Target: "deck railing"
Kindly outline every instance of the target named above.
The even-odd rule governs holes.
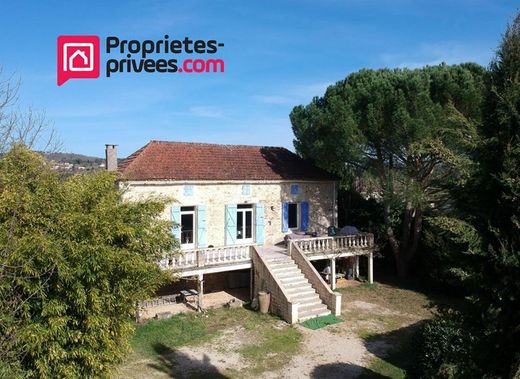
[[[374,236],[370,233],[365,233],[361,234],[344,236],[324,237],[319,237],[297,240],[293,240],[290,242],[299,247],[302,252],[307,255],[325,254],[332,253],[340,253],[346,250],[363,250],[375,247],[374,246]]]
[[[229,265],[244,263],[251,261],[251,245],[235,245],[229,246],[197,249],[184,251],[179,255],[164,259],[160,261],[160,266],[165,269],[186,270],[199,268],[208,266]],[[297,245],[305,255],[310,256],[348,252],[363,252],[374,247],[374,239],[373,234],[363,234],[344,236],[307,238],[299,240],[292,240],[291,243]]]
[[[235,246],[230,246],[211,248],[204,248],[186,251],[184,251],[177,256],[162,259],[159,265],[163,268],[172,269],[184,269],[193,268],[223,264],[230,264],[250,261],[250,253],[251,245],[233,245]]]

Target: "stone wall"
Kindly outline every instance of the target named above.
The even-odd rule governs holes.
[[[139,199],[153,197],[166,197],[171,199],[170,205],[178,204],[184,206],[190,206],[205,205],[207,228],[206,245],[221,246],[225,245],[225,204],[263,203],[265,210],[265,245],[272,245],[282,241],[285,235],[282,231],[282,203],[309,201],[309,231],[325,234],[329,226],[336,223],[335,182],[280,182],[268,181],[246,182],[191,182],[151,181],[149,182],[126,182],[121,184],[126,191],[124,196],[128,199]],[[242,195],[242,184],[251,184],[251,190],[250,195]],[[193,185],[193,194],[186,196],[184,190],[185,185]],[[291,194],[291,184],[299,184],[299,193],[295,195]],[[170,219],[170,206],[164,212],[165,219]]]
[[[270,305],[269,309],[270,313],[275,314],[291,324],[297,322],[298,316],[298,304],[291,303],[284,292],[281,285],[271,273],[265,264],[262,258],[256,249],[253,249],[252,256],[253,270],[254,274],[253,281],[253,298],[258,299],[258,294],[261,290],[270,293]]]

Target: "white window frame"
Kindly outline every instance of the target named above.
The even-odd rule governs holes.
[[[255,231],[256,227],[255,216],[255,210],[253,204],[237,204],[237,219],[236,234],[237,232],[236,238],[236,242],[240,244],[245,244],[254,243],[255,239]],[[238,212],[242,213],[243,227],[242,231],[245,236],[245,227],[246,213],[251,212],[251,238],[238,238]],[[238,208],[242,205],[247,205],[247,208]]]
[[[193,217],[193,242],[191,243],[187,243],[183,244],[181,243],[181,249],[184,250],[190,250],[195,249],[196,244],[197,230],[197,207],[195,206],[181,206],[180,215],[181,241],[178,242],[182,241],[182,216],[191,214]],[[184,211],[183,212],[182,208],[187,207],[193,208],[192,210]]]

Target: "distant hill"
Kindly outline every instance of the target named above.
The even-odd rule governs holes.
[[[105,159],[103,158],[95,157],[72,153],[44,153],[43,155],[53,163],[53,168],[57,171],[64,174],[72,174],[82,172],[87,172],[99,170],[105,168]]]

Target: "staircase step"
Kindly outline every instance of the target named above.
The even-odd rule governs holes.
[[[300,322],[311,318],[332,314],[327,307],[321,300],[316,291],[297,265],[289,256],[281,256],[279,257],[265,259],[267,265],[272,274],[274,275],[281,285],[288,298],[291,302],[299,304],[298,313],[298,318]]]
[[[299,296],[301,297],[308,296],[316,294],[315,290],[311,287],[305,286],[301,286],[303,287],[296,287],[289,289],[285,291],[289,298],[291,298]]]
[[[313,313],[299,314],[298,321],[301,322],[306,321],[306,320],[318,317],[330,315],[332,311],[328,310],[327,311],[319,313]]]
[[[324,304],[322,302],[319,298],[318,300],[308,303],[300,303],[300,305],[298,309],[299,312],[303,312],[304,313],[307,311],[323,311],[327,310],[327,306]]]
[[[277,264],[281,264],[288,263],[295,264],[295,262],[290,258],[278,258],[274,259],[270,259],[266,261],[267,264],[271,264],[272,265]]]
[[[304,276],[300,274],[301,275],[295,275],[284,277],[281,278],[277,276],[277,277],[281,282],[283,284],[293,284],[297,282],[308,283],[308,281]]]
[[[287,261],[289,262],[283,262],[269,263],[267,264],[270,269],[275,272],[286,269],[291,268],[296,268],[297,270],[297,266],[291,261]]]
[[[281,281],[281,283],[285,290],[289,290],[291,289],[298,288],[302,289],[307,288],[311,285],[310,284],[306,278],[298,278],[298,280],[290,281]]]
[[[329,315],[331,314],[331,312],[324,304],[322,307],[318,307],[311,309],[303,310],[298,312],[299,317],[298,318],[300,322],[311,318]]]
[[[289,296],[290,300],[297,303],[303,304],[312,301],[316,300],[320,300],[321,301],[318,294],[314,291],[310,292],[310,291],[306,292],[298,292]]]
[[[287,263],[289,262],[295,264],[295,262],[289,257],[282,257],[284,258],[279,258],[267,259],[266,262],[268,264],[272,264]]]
[[[293,276],[302,276],[302,275],[301,271],[294,269],[284,269],[286,270],[281,270],[275,273],[278,278],[281,278]]]
[[[301,284],[303,285],[286,288],[284,287],[285,292],[290,296],[295,295],[299,293],[301,294],[308,293],[316,293],[316,290],[309,285],[305,284]]]
[[[290,260],[288,261],[293,261],[291,257],[287,255],[276,255],[278,256],[273,256],[265,258],[264,256],[264,259],[265,261],[270,262],[281,261],[285,261]]]

